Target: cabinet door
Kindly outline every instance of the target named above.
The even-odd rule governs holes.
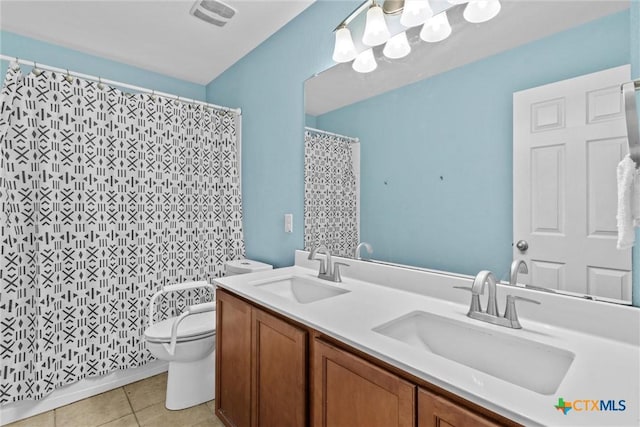
[[[252,402],[253,406],[252,426],[257,427],[299,427],[307,424],[306,410],[307,388],[306,356],[307,352],[307,332],[273,316],[261,310],[254,308],[252,312],[253,361]]]
[[[250,413],[251,407],[251,315],[252,309],[250,305],[241,300],[230,295],[219,288],[216,292],[217,297],[216,376],[216,413],[228,426],[249,427],[251,419]]]
[[[495,423],[468,409],[461,407],[445,398],[431,393],[419,387],[418,392],[418,427],[494,427],[501,424]]]
[[[314,427],[336,426],[399,427],[413,427],[415,423],[415,386],[408,382],[352,354],[317,339],[314,341],[313,358],[313,387],[312,394],[313,410],[312,419]]]

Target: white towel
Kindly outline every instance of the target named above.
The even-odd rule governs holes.
[[[640,176],[636,168],[635,162],[628,155],[618,164],[617,171],[618,203],[617,220],[618,234],[617,249],[625,249],[633,246],[635,238],[635,231],[634,227],[640,226]]]

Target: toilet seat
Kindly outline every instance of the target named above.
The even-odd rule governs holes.
[[[216,311],[207,311],[209,312],[198,313],[188,316],[179,324],[177,332],[177,343],[186,342],[205,338],[216,334]],[[171,339],[172,327],[178,317],[171,317],[153,324],[147,328],[144,335],[147,341],[153,343],[170,343]]]

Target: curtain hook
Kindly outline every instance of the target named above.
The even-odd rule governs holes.
[[[17,56],[15,59],[15,67],[12,68],[13,71],[18,71],[20,70],[19,59]]]
[[[42,74],[42,70],[39,69],[38,70],[36,61],[34,61],[33,64],[34,66],[32,71],[35,76],[37,77],[41,75]]]
[[[150,93],[149,98],[153,101],[155,101],[156,100],[155,91],[156,90],[152,90],[151,95]]]
[[[70,83],[74,82],[73,81],[73,77],[70,74],[68,69],[66,69],[66,73],[65,80]]]
[[[98,78],[98,83],[97,87],[101,90],[104,89],[104,83],[103,85],[100,75]]]

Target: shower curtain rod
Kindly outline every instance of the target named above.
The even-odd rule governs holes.
[[[6,55],[0,53],[0,59],[25,65],[33,66],[36,68],[41,68],[58,73],[62,73],[88,80],[96,81],[104,84],[126,88],[139,92],[176,100],[192,104],[201,105],[219,110],[235,112],[239,115],[243,115],[240,108],[230,108],[200,101],[193,99],[181,97],[177,95],[161,92],[146,88],[117,81],[106,79],[96,76],[75,72],[60,68],[19,58]]]
[[[305,126],[305,129],[314,132],[342,138],[348,139],[355,143],[359,143],[359,138],[357,137],[351,137],[339,134],[326,131],[319,129],[314,128]]]

